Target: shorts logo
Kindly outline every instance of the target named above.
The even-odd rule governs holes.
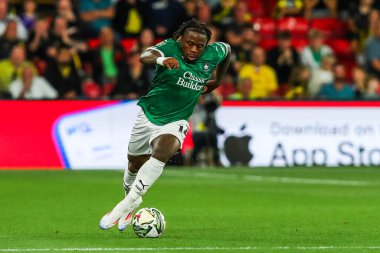
[[[184,127],[182,124],[179,128],[179,133],[184,133],[182,134],[186,135],[188,130],[187,127],[184,131]]]
[[[204,71],[205,70],[208,70],[209,68],[209,64],[207,63],[206,62],[203,66]]]

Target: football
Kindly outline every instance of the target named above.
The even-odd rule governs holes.
[[[137,236],[144,238],[156,238],[161,236],[164,232],[166,225],[164,216],[161,211],[155,208],[142,208],[136,212],[133,218],[132,223],[133,229]]]

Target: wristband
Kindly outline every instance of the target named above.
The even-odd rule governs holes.
[[[164,66],[163,62],[169,57],[159,57],[156,59],[156,63],[159,65]]]

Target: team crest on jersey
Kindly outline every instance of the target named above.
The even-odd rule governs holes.
[[[210,67],[208,63],[204,63],[203,65],[203,69],[204,71],[208,71]]]

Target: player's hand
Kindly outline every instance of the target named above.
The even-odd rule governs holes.
[[[176,61],[178,60],[172,57],[169,58],[165,59],[163,62],[164,67],[168,68],[169,69],[179,69],[180,65],[178,61]]]
[[[211,93],[212,91],[216,89],[219,85],[216,81],[217,80],[211,80],[207,81],[207,82],[202,93],[203,94]]]

